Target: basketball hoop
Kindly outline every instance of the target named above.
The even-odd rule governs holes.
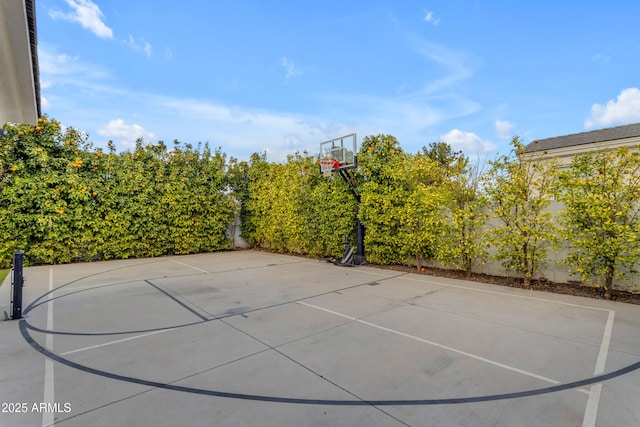
[[[331,177],[333,172],[338,171],[344,171],[348,169],[352,169],[357,167],[357,146],[356,133],[333,139],[320,143],[320,151],[318,156],[321,173],[327,177]]]
[[[326,177],[331,177],[333,170],[340,168],[340,163],[337,159],[331,158],[322,158],[319,160],[321,173]]]

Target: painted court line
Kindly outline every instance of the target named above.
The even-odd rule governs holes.
[[[54,367],[53,362],[50,358],[45,358],[45,375],[44,382],[43,403],[52,404],[55,402],[54,391]],[[49,268],[49,295],[50,299],[47,304],[47,330],[53,330],[53,269]],[[54,425],[54,411],[42,411],[42,427]],[[47,348],[53,352],[53,334],[47,334],[45,343]]]
[[[64,356],[84,351],[91,350],[99,348],[108,346],[114,344],[120,343],[148,336],[153,335],[171,330],[172,329],[162,329],[164,330],[159,330],[151,332],[130,337],[122,339],[111,341],[104,343],[100,344],[72,350],[65,352],[59,354],[62,356]]]
[[[204,321],[210,320],[208,317],[200,313],[190,306],[192,305],[189,300],[185,302],[183,298],[177,294],[175,296],[172,292],[165,289],[161,286],[153,283],[151,280],[145,279],[144,281],[160,292],[165,295],[185,309],[190,312]]]
[[[188,264],[183,262],[172,259],[170,261],[187,267],[204,273],[209,274],[210,272],[194,266]]]
[[[439,285],[445,287],[461,289],[485,293],[505,296],[530,300],[555,304],[601,311],[609,312],[610,310],[602,308],[558,301],[542,298],[496,291],[487,290],[458,285],[441,283],[428,280],[423,280],[402,276],[399,279]]]
[[[105,347],[110,345],[129,341],[169,331],[174,329],[162,329],[129,337],[95,345],[60,353],[61,356],[64,356],[84,351]],[[155,284],[149,280],[143,280],[145,282],[153,287],[204,321],[211,320],[202,314],[201,314],[177,297],[171,294],[160,286]]]
[[[414,281],[448,287],[500,295],[556,304],[579,308],[608,312],[608,316],[594,372],[596,376],[604,373],[611,338],[615,315],[615,311],[597,307],[583,305],[551,300],[540,298],[488,290],[478,289],[465,286],[450,284],[446,284],[428,280],[422,280],[409,277],[401,277],[398,279]],[[598,383],[591,386],[588,392],[588,399],[583,420],[582,427],[592,427],[596,426],[597,414],[603,383]],[[585,392],[581,388],[579,391]]]
[[[451,347],[428,340],[399,331],[368,322],[348,315],[300,301],[297,301],[298,304],[326,312],[338,316],[372,327],[407,338],[452,352],[495,366],[553,384],[560,384],[559,381],[530,372],[508,365],[504,364],[473,354]],[[583,389],[577,389],[577,391],[588,394],[589,392]]]
[[[600,351],[597,360],[594,375],[598,375],[604,373],[605,369],[606,361],[607,356],[611,338],[615,315],[615,311],[610,310],[602,340]]]
[[[602,341],[595,368],[594,375],[599,375],[604,373],[611,338],[615,315],[615,311],[610,310],[604,332]],[[599,402],[603,384],[602,383],[598,383],[591,386],[583,420],[582,427],[593,427],[596,425]]]

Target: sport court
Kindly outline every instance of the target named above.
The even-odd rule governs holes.
[[[0,415],[0,425],[123,426],[286,426],[628,426],[640,424],[640,306],[522,290],[368,267],[340,267],[306,258],[252,251],[218,253],[25,268],[23,320],[0,321],[0,396],[5,410]],[[9,313],[9,280],[0,289],[0,307]]]

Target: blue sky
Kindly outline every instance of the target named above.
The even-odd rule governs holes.
[[[179,140],[188,143],[206,142],[230,155],[246,160],[253,152],[266,152],[269,160],[279,162],[295,151],[317,152],[320,141],[356,132],[360,141],[366,135],[382,133],[394,135],[405,150],[415,152],[432,142],[444,141],[472,156],[508,153],[511,136],[519,135],[524,142],[640,121],[640,33],[637,29],[639,1],[469,1],[460,0],[424,1],[392,0],[302,2],[298,1],[37,0],[36,5],[43,112],[69,126],[88,132],[97,147],[112,139],[120,151],[130,149],[138,136],[149,142]]]

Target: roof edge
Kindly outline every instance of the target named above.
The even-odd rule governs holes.
[[[39,119],[42,115],[40,87],[39,70],[38,51],[37,30],[36,19],[35,0],[25,0],[25,7],[29,40],[30,44],[33,81],[36,105],[36,114]]]
[[[530,153],[541,151],[583,145],[587,145],[595,143],[612,141],[632,138],[640,136],[640,123],[629,124],[570,134],[554,137],[535,140],[531,142],[524,147],[524,153]]]

